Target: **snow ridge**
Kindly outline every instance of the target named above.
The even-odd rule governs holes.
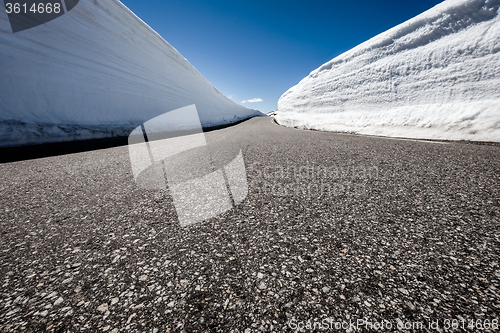
[[[485,141],[500,141],[500,0],[447,0],[431,9],[365,42],[324,64],[282,95],[278,104],[277,122],[287,126],[367,134],[418,138]]]
[[[0,4],[0,79],[0,146],[7,146],[128,135],[136,126],[163,113],[193,104],[197,106],[202,126],[207,127],[230,123],[261,114],[257,111],[240,106],[227,98],[216,89],[173,47],[118,0],[95,1],[91,0],[81,0],[76,7],[66,14],[40,26],[16,33],[12,32],[3,4]]]

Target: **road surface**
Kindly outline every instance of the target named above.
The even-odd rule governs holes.
[[[223,138],[242,148],[250,191],[244,201],[231,210],[209,220],[181,228],[169,191],[141,190],[134,181],[127,146],[0,164],[0,287],[0,331],[109,332],[278,332],[321,324],[323,328],[356,327],[367,332],[376,323],[404,327],[419,331],[435,332],[436,323],[442,331],[451,323],[444,320],[458,319],[459,325],[476,325],[500,319],[500,146],[404,140],[291,129],[276,125],[271,118],[254,118],[235,126],[207,133],[207,138]]]

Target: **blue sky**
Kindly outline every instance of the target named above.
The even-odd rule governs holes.
[[[212,0],[208,1],[190,0],[121,0],[124,4],[155,30],[184,56],[207,79],[219,90],[236,102],[262,99],[262,102],[247,102],[242,105],[268,112],[277,108],[277,101],[284,92],[325,62],[380,33],[415,16],[441,2],[437,0],[404,1],[398,0],[319,1],[245,0]]]

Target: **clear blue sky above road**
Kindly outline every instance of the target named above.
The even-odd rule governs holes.
[[[247,0],[121,0],[124,4],[155,30],[184,56],[207,79],[219,90],[237,103],[254,99],[262,99],[262,102],[247,102],[242,105],[268,112],[277,108],[277,101],[284,92],[325,62],[380,33],[417,15],[441,2],[436,0],[403,1],[399,0],[317,1]]]

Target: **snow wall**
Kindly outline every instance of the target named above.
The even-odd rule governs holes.
[[[447,0],[427,11],[365,42],[324,64],[282,95],[278,103],[277,123],[291,127],[387,136],[453,140],[500,141],[500,0]]]
[[[135,127],[148,120],[169,111],[195,104],[203,127],[232,123],[261,113],[236,104],[219,92],[176,50],[118,0],[81,0],[72,10],[52,21],[30,29],[13,33],[2,1],[0,6],[0,146],[10,146],[128,135]]]

